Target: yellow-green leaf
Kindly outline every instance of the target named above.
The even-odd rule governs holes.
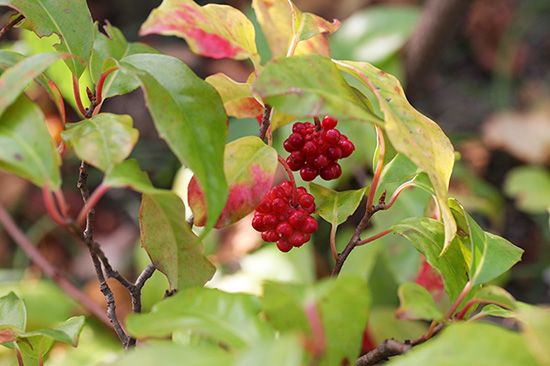
[[[133,120],[131,116],[127,115],[118,115],[107,113],[101,113],[90,119],[84,120],[77,123],[68,124],[66,130],[62,132],[63,139],[69,143],[75,151],[78,157],[83,160],[103,171],[109,171],[117,164],[121,162],[129,156],[138,139],[139,134],[138,130],[133,128]]]
[[[0,170],[5,170],[30,181],[40,187],[47,186],[51,189],[57,189],[61,183],[59,168],[61,161],[53,140],[50,136],[45,123],[45,118],[40,108],[28,100],[26,96],[22,95],[12,104],[6,110],[0,118]]]
[[[293,38],[297,41],[305,41],[315,36],[325,33],[333,33],[339,28],[340,24],[337,20],[330,22],[320,17],[310,13],[304,13],[293,4],[292,1],[282,0],[253,0],[252,5],[255,11],[256,15],[269,44],[274,59],[286,55],[291,45]],[[306,51],[307,47],[301,50]]]
[[[145,249],[157,269],[166,275],[172,289],[180,289],[191,286],[203,286],[214,274],[215,268],[212,264],[204,255],[201,241],[191,230],[185,219],[185,208],[180,198],[175,193],[167,192],[143,195],[139,216],[141,244]]]
[[[247,83],[239,83],[222,73],[217,73],[206,78],[205,80],[215,88],[222,98],[227,115],[239,118],[252,118],[256,117],[263,112],[263,106],[253,97],[251,89],[251,85]]]
[[[48,36],[54,33],[58,35],[61,42],[56,47],[58,51],[71,54],[76,56],[65,61],[71,72],[78,77],[82,74],[89,59],[92,50],[94,38],[94,29],[91,16],[85,0],[0,0],[0,4],[14,8],[25,16],[23,27],[31,29],[40,37]]]
[[[445,226],[445,235],[442,253],[447,250],[456,233],[456,224],[447,202],[448,192],[448,187],[455,159],[453,146],[448,138],[438,125],[411,106],[406,97],[399,81],[393,76],[365,62],[335,61],[342,69],[357,78],[366,85],[375,96],[384,117],[384,126],[386,133],[395,149],[406,156],[428,175],[434,189],[442,219]]]

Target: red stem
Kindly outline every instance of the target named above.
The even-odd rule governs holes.
[[[338,252],[337,252],[335,239],[337,230],[337,225],[333,224],[332,225],[330,233],[330,244],[331,252],[333,257],[337,262],[338,258]]]
[[[57,189],[59,190],[54,191],[54,193],[57,203],[64,218],[67,219],[69,216],[69,208],[66,201],[65,197],[62,191],[63,190]]]
[[[378,185],[384,164],[385,150],[385,143],[382,131],[377,125],[376,130],[379,147],[379,153],[376,168],[371,186],[367,200],[367,210],[370,210],[373,206],[375,196]]]
[[[367,244],[380,238],[392,232],[392,229],[388,229],[381,232],[363,240],[358,242],[356,246],[360,246],[366,244]]]
[[[472,299],[466,303],[463,309],[457,314],[455,318],[459,320],[462,320],[473,305],[488,305],[492,304],[500,306],[502,306],[503,305],[493,301],[478,299]]]
[[[414,182],[412,180],[404,183],[398,187],[392,195],[389,202],[385,205],[385,209],[387,209],[391,208],[401,193],[408,188],[414,186]]]
[[[324,352],[326,348],[326,344],[324,331],[317,307],[314,303],[306,304],[305,311],[306,315],[312,331],[312,338],[309,342],[305,341],[309,349],[314,356],[319,356]]]
[[[102,197],[110,188],[110,187],[104,184],[100,184],[92,194],[86,202],[84,206],[81,210],[77,218],[77,224],[82,226],[86,218],[90,211],[94,209],[94,208]]]
[[[67,220],[61,215],[56,206],[51,192],[49,190],[45,185],[42,189],[42,195],[44,203],[46,209],[48,214],[56,224],[63,226],[67,224]]]
[[[63,97],[58,87],[52,80],[48,80],[48,83],[51,89],[55,91],[57,95],[57,104],[56,102],[59,111],[62,123],[63,129],[65,129],[66,121],[66,111]]]
[[[118,66],[113,66],[102,73],[98,81],[96,88],[96,101],[95,105],[99,107],[103,102],[103,88],[107,77],[113,72],[119,69]]]
[[[24,363],[22,355],[19,349],[16,349],[16,356],[18,364],[18,366],[24,366]]]
[[[296,185],[292,170],[290,168],[287,163],[282,157],[278,155],[278,160],[279,162],[285,170],[287,174],[289,179],[293,185],[295,188],[296,186]]]
[[[79,111],[81,115],[85,118],[86,114],[86,111],[82,103],[79,86],[79,82],[77,78],[73,75],[72,79],[73,81],[73,90],[76,103]]]
[[[36,247],[25,235],[19,228],[2,205],[0,205],[0,222],[8,234],[18,245],[25,253],[30,260],[37,266],[67,294],[110,328],[111,324],[103,308],[96,303],[83,292],[75,286],[50,263],[42,255]]]
[[[459,295],[448,311],[446,315],[446,319],[451,319],[452,316],[473,287],[473,284],[469,281],[468,281]]]

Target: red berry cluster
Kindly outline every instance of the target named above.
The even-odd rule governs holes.
[[[262,239],[267,242],[276,242],[277,247],[283,252],[287,252],[294,247],[298,247],[310,240],[310,235],[316,231],[318,227],[317,221],[309,215],[315,210],[314,197],[306,191],[304,187],[295,188],[292,182],[286,181],[271,189],[265,196],[255,211],[252,223],[253,228],[262,233]]]
[[[335,128],[337,124],[337,120],[329,116],[325,116],[319,127],[311,123],[307,122],[297,122],[293,125],[292,134],[285,140],[284,145],[285,150],[291,153],[286,160],[290,168],[294,171],[299,171],[303,180],[310,181],[320,175],[322,179],[331,180],[340,177],[342,172],[341,167],[337,162],[340,158],[345,158],[351,155],[355,149],[354,145],[346,136],[342,134]]]

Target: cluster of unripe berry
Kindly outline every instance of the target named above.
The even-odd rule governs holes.
[[[340,177],[342,173],[341,166],[336,162],[340,159],[345,158],[351,155],[355,149],[354,145],[346,136],[342,134],[335,128],[337,124],[337,120],[327,115],[318,126],[308,122],[298,122],[294,124],[292,129],[293,133],[285,140],[284,145],[285,150],[291,153],[286,162],[293,171],[300,171],[300,175],[304,181],[310,181],[314,179],[319,175],[325,180],[331,180]]]
[[[305,187],[296,187],[294,182],[285,181],[271,189],[264,197],[255,211],[252,223],[253,228],[262,233],[262,239],[267,242],[275,242],[279,250],[287,252],[294,247],[299,247],[310,240],[310,236],[318,229],[318,223],[311,215],[315,210],[315,204],[314,197],[306,191]],[[326,180],[336,179],[342,174],[341,168],[337,161],[351,155],[355,148],[352,142],[335,128],[337,124],[337,120],[327,115],[320,123],[296,122],[293,126],[293,133],[284,141],[284,149],[292,154],[285,161],[292,171],[299,171],[302,178],[306,181],[311,181],[319,175]]]
[[[262,239],[267,242],[276,242],[277,247],[283,252],[287,252],[294,247],[298,247],[310,240],[310,235],[316,231],[318,227],[317,221],[311,215],[315,209],[314,197],[306,191],[305,187],[300,187],[296,188],[292,182],[285,181],[271,189],[266,195],[256,209],[252,222],[253,228],[262,233]]]

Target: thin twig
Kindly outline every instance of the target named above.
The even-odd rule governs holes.
[[[367,209],[359,224],[358,224],[352,237],[344,249],[339,255],[332,273],[332,276],[337,276],[341,270],[344,263],[350,254],[360,241],[360,236],[362,232],[366,229],[369,223],[372,216],[377,212],[384,209],[384,205],[379,204],[374,206],[369,209]]]
[[[400,342],[394,339],[388,339],[373,350],[360,357],[356,362],[356,366],[372,366],[388,360],[391,357],[403,354],[407,352],[414,347],[425,342],[440,332],[444,325],[438,325],[431,334],[426,334],[414,340],[410,341]]]
[[[271,106],[266,104],[264,110],[262,117],[262,119],[259,131],[259,135],[260,139],[264,140],[266,137],[266,135],[271,123],[271,116],[272,108]]]
[[[130,338],[122,327],[116,313],[116,305],[113,293],[106,281],[105,275],[102,267],[102,263],[98,255],[98,247],[94,241],[94,230],[93,226],[95,213],[93,209],[88,212],[86,219],[86,226],[82,234],[82,237],[89,251],[100,286],[100,289],[106,299],[107,305],[107,315],[117,335],[126,349],[129,346]],[[87,176],[88,178],[86,162],[82,161],[80,166],[77,186],[81,193],[85,205],[89,198],[89,190],[87,186]]]
[[[7,25],[0,29],[0,39],[4,37],[6,33],[10,30],[21,21],[25,18],[21,13],[20,15],[15,18],[7,24]]]
[[[392,229],[387,229],[383,231],[370,237],[365,239],[358,242],[356,246],[359,246],[367,244],[380,238],[392,232]]]
[[[9,235],[25,253],[30,260],[47,276],[59,286],[67,294],[105,324],[109,325],[110,321],[105,314],[103,309],[99,306],[83,292],[74,285],[55,267],[44,257],[19,228],[3,206],[0,205],[0,221]]]

